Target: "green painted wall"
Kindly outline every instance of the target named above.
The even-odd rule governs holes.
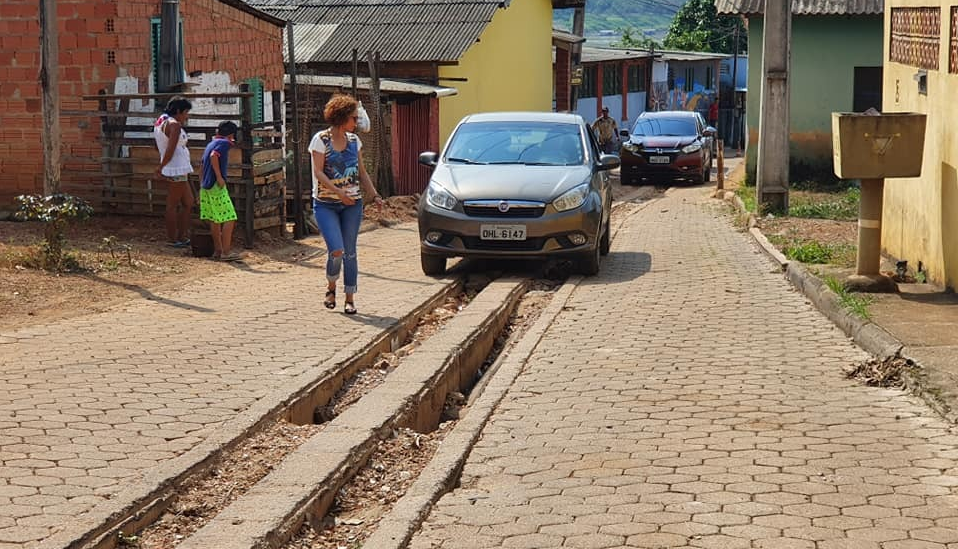
[[[790,117],[792,180],[824,170],[830,173],[832,162],[831,135],[831,111],[852,111],[854,92],[854,67],[881,67],[883,51],[882,16],[799,16],[792,19],[792,49],[790,83]],[[747,167],[750,180],[754,181],[761,99],[763,22],[761,16],[748,19],[749,39],[748,93],[746,114],[749,136]]]

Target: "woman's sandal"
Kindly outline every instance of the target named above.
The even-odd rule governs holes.
[[[325,294],[324,305],[326,308],[331,310],[335,308],[336,306],[335,294],[335,290],[327,290]]]
[[[353,302],[346,302],[344,308],[344,313],[348,315],[352,315],[357,313],[357,310]]]

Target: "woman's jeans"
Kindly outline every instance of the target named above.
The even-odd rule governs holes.
[[[363,215],[362,200],[357,200],[355,204],[348,206],[338,202],[326,202],[314,200],[313,205],[315,218],[324,238],[328,252],[328,256],[326,270],[327,280],[332,283],[338,280],[341,268],[344,272],[345,294],[356,294],[358,274],[357,241],[359,230]],[[343,252],[339,258],[333,255],[338,251]]]

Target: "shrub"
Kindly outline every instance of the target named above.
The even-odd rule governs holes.
[[[42,268],[55,271],[69,270],[76,267],[76,261],[62,253],[66,241],[65,232],[71,221],[87,219],[93,215],[93,208],[82,199],[68,194],[56,193],[48,196],[34,195],[22,195],[15,197],[19,208],[15,215],[15,219],[38,221],[44,223],[44,240],[41,248],[42,254]]]

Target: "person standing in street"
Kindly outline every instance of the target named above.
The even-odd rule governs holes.
[[[598,139],[598,143],[602,152],[608,154],[615,154],[615,144],[618,131],[617,124],[614,118],[609,117],[609,107],[603,107],[601,111],[602,115],[593,122],[592,127],[596,134]]]
[[[168,189],[166,199],[165,218],[167,237],[171,246],[185,249],[190,243],[188,235],[191,213],[194,203],[193,191],[188,180],[188,175],[193,171],[187,146],[188,136],[184,128],[193,104],[184,98],[175,95],[168,103],[164,111],[154,123],[153,133],[160,157],[160,162],[155,171],[157,179],[168,182]]]
[[[382,199],[374,187],[362,161],[362,142],[354,132],[359,118],[358,101],[350,95],[336,93],[324,107],[324,119],[331,126],[314,134],[309,147],[312,168],[314,215],[325,241],[328,255],[326,269],[327,285],[324,306],[329,309],[336,308],[336,285],[341,271],[344,271],[345,314],[356,314],[354,295],[358,288],[358,264],[357,243],[359,230],[363,215],[363,194],[373,197],[378,207],[382,209]]]
[[[202,179],[200,193],[200,219],[210,222],[211,232],[214,248],[212,259],[226,261],[240,261],[242,257],[232,251],[232,236],[237,216],[226,185],[229,151],[234,143],[234,137],[238,129],[237,125],[230,121],[224,121],[218,125],[216,134],[206,148],[202,158]]]

